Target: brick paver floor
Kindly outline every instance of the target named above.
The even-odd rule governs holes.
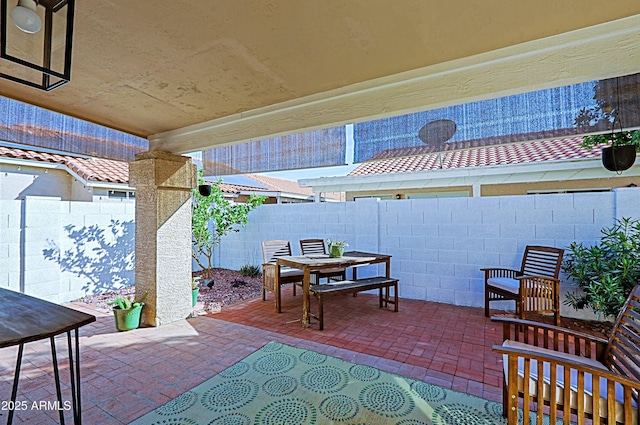
[[[315,322],[308,330],[301,327],[301,296],[293,297],[287,287],[283,296],[283,313],[276,314],[270,293],[268,300],[254,299],[224,308],[221,313],[182,320],[156,328],[142,328],[127,332],[116,332],[112,315],[96,312],[84,303],[70,306],[94,314],[99,318],[96,322],[81,329],[82,400],[83,422],[90,425],[126,424],[213,376],[272,340],[328,354],[350,361],[373,366],[386,371],[476,395],[495,401],[501,401],[501,361],[490,349],[501,342],[501,329],[483,315],[483,309],[451,306],[446,304],[401,299],[398,313],[379,309],[377,297],[372,295],[337,295],[327,299],[325,307],[325,330],[319,331]],[[45,424],[58,423],[58,411],[39,403],[56,400],[49,342],[31,342],[25,346],[18,401],[26,409],[15,412],[14,423]],[[0,349],[0,401],[5,410],[9,401],[17,348]],[[62,364],[63,393],[68,394],[68,369],[66,365],[66,339],[60,338],[57,350]],[[0,411],[0,422],[6,421],[7,410]],[[67,422],[73,422],[67,411]]]

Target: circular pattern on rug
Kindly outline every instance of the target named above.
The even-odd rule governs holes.
[[[396,425],[428,425],[428,423],[426,422],[415,419],[404,419],[406,420],[402,420],[396,423]]]
[[[243,362],[239,362],[235,364],[219,373],[219,376],[226,378],[237,378],[245,373],[250,370],[250,365]]]
[[[370,384],[360,391],[359,397],[360,403],[369,410],[384,417],[399,417],[404,416],[411,412],[415,407],[415,403],[408,391],[405,390],[397,385],[390,383],[382,382]]]
[[[251,425],[251,418],[244,414],[236,412],[237,413],[232,413],[216,418],[207,425]]]
[[[345,395],[333,395],[323,400],[319,407],[320,412],[333,421],[346,421],[354,418],[358,414],[359,408],[357,401],[354,399]]]
[[[288,376],[278,376],[270,379],[263,384],[262,388],[265,393],[271,396],[275,397],[279,397],[291,394],[298,386],[298,382],[294,377]]]
[[[486,401],[484,406],[485,410],[488,414],[493,415],[498,417],[502,417],[503,409],[503,407],[501,403],[492,402],[490,401]]]
[[[360,365],[355,364],[349,370],[349,374],[353,377],[362,381],[373,381],[379,378],[381,374],[379,370],[370,366]]]
[[[297,360],[293,355],[279,352],[274,352],[261,357],[253,363],[253,368],[258,372],[268,375],[274,375],[288,372],[290,370],[296,365]]]
[[[495,423],[495,417],[490,416],[484,412],[471,406],[456,403],[439,405],[434,411],[432,415],[433,424],[440,425],[491,425]]]
[[[317,365],[325,362],[327,358],[327,355],[311,351],[305,351],[298,357],[301,361],[307,364],[313,365]]]
[[[174,399],[168,402],[156,410],[157,414],[168,416],[177,414],[183,412],[195,404],[197,400],[198,396],[195,392],[191,391],[187,391]]]
[[[216,385],[204,392],[201,399],[201,403],[208,409],[215,412],[223,412],[239,408],[253,401],[256,397],[259,391],[259,385],[252,381],[245,379],[237,379],[225,382]]]
[[[312,404],[305,400],[297,398],[291,398],[287,399],[282,399],[271,403],[264,407],[256,414],[254,424],[268,425],[285,424],[283,425],[296,424],[315,424],[317,421],[317,410]]]
[[[446,390],[440,387],[422,382],[418,381],[413,381],[410,386],[412,390],[416,392],[420,397],[429,402],[437,402],[445,400],[447,396]]]
[[[151,424],[149,425],[168,425],[166,424],[173,425],[199,425],[197,422],[189,418],[185,418],[182,417],[178,418],[169,418],[158,421]]]
[[[302,386],[310,390],[318,393],[325,394],[337,392],[345,388],[348,382],[348,376],[346,372],[339,368],[328,365],[314,367],[304,372],[299,379]]]
[[[281,350],[283,348],[284,344],[278,342],[272,341],[268,343],[260,350],[262,350],[266,352],[273,352]]]

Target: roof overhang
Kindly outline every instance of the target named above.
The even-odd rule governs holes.
[[[455,186],[465,186],[538,182],[562,181],[611,178],[617,175],[607,170],[602,166],[601,158],[591,159],[563,160],[538,163],[511,164],[494,166],[431,170],[426,171],[338,177],[330,177],[311,179],[304,179],[297,181],[301,187],[311,187],[315,193],[328,192],[347,192],[431,188]],[[640,176],[640,165],[636,165],[624,172],[624,176]]]
[[[365,121],[543,89],[632,74],[640,71],[640,14],[630,17],[433,65],[295,99],[166,132],[149,136],[150,149],[181,153],[307,131],[327,127]]]
[[[71,82],[48,94],[0,79],[0,95],[150,139],[151,149],[180,154],[231,144],[391,116],[540,89],[632,74],[640,72],[640,2],[630,1],[609,2],[604,8],[598,0],[540,0],[536,2],[414,2],[389,6],[389,1],[346,2],[342,1],[304,2],[292,0],[276,2],[221,1],[217,2],[116,0],[79,2],[76,12]]]
[[[98,188],[107,190],[130,191],[135,191],[135,188],[123,183],[105,182],[86,180],[65,164],[25,159],[4,157],[0,156],[0,163],[9,165],[31,167],[43,169],[54,169],[63,171],[71,175],[75,179],[87,187]]]

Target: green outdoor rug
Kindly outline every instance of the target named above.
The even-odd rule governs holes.
[[[454,425],[507,424],[501,414],[503,405],[473,396],[384,372],[372,367],[350,363],[333,357],[271,341],[260,349],[207,381],[133,422],[134,425],[151,424],[195,425],[220,424],[236,425],[279,424],[287,425],[304,424],[342,424],[346,425],[365,424],[401,424],[406,425],[429,424]]]

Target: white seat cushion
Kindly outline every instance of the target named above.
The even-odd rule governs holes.
[[[493,287],[511,292],[515,294],[518,294],[520,286],[520,282],[516,279],[503,277],[492,277],[487,280],[488,284]]]
[[[280,276],[290,277],[297,276],[301,276],[301,278],[304,274],[303,271],[298,269],[286,267],[281,267],[280,270]]]
[[[596,368],[604,370],[608,370],[603,364],[595,360],[571,354],[534,346],[516,341],[506,340],[502,346],[528,350],[560,357]],[[592,399],[593,395],[592,386],[593,376],[589,373],[584,373],[584,397],[585,409],[586,413],[592,413]],[[563,405],[563,392],[565,387],[563,366],[556,366],[556,401],[559,405]],[[623,403],[623,387],[616,382],[615,387],[616,409],[616,420],[622,423],[624,418]],[[536,360],[531,360],[530,365],[529,393],[533,397],[537,396],[538,365]],[[578,374],[576,370],[571,369],[569,386],[570,394],[570,404],[573,408],[577,407],[577,390]],[[549,400],[550,388],[550,373],[551,365],[546,361],[543,365],[543,396],[545,400]],[[606,396],[607,382],[606,378],[600,378],[600,416],[607,417],[607,407]],[[518,388],[521,392],[524,387],[524,358],[518,358]],[[508,377],[508,355],[503,355],[505,377]],[[633,410],[633,424],[637,424],[637,409]],[[634,401],[632,406],[636,407],[638,403]]]

